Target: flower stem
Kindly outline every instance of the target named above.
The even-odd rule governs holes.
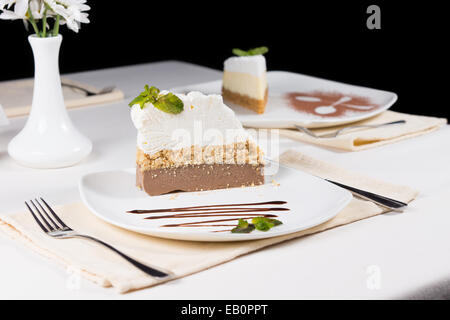
[[[57,36],[59,32],[59,25],[60,19],[60,15],[57,15],[55,21],[53,31],[53,36]]]
[[[42,32],[42,37],[46,37],[47,18],[47,10],[48,8],[46,7],[43,14],[42,27],[43,31]]]
[[[33,16],[30,9],[28,9],[28,13],[30,22],[33,27],[33,28],[35,32],[38,37],[40,36],[39,30],[37,26]]]

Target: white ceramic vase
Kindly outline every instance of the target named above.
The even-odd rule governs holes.
[[[32,35],[28,39],[33,51],[35,66],[34,91],[31,111],[25,126],[19,134],[12,139],[8,146],[8,154],[19,163],[25,166],[36,168],[55,168],[71,166],[79,162],[92,151],[92,143],[75,128],[68,115],[65,105],[62,90],[58,63],[60,46],[62,41],[62,35],[46,38],[42,38]]]

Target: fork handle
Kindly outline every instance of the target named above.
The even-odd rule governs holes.
[[[375,124],[369,125],[371,124],[363,125],[356,125],[347,127],[340,130],[339,131],[341,132],[347,129],[362,128],[376,128],[380,127],[385,126],[396,124],[402,124],[407,122],[404,120],[397,120],[399,121],[395,121],[386,123],[379,124]]]
[[[116,253],[126,260],[134,266],[142,271],[147,274],[154,277],[159,278],[166,278],[171,276],[169,273],[161,271],[143,264],[128,256],[123,253],[112,246],[100,240],[90,236],[78,234],[72,236],[75,237],[91,240],[100,244],[108,248]]]
[[[406,123],[406,120],[399,120],[395,121],[382,124],[377,125],[379,126],[382,126],[396,124],[402,124]]]
[[[88,96],[93,96],[98,94],[94,92],[82,87],[75,85],[63,82],[62,85],[63,86],[70,88],[71,88],[83,91]]]

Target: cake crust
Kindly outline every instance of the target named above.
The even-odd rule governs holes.
[[[222,87],[222,95],[224,99],[247,108],[259,114],[264,113],[268,98],[268,88],[266,88],[264,98],[263,100],[259,100],[242,94],[231,91],[224,87]]]

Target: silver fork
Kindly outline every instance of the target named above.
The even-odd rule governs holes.
[[[94,91],[72,84],[62,82],[62,86],[68,87],[70,88],[79,90],[84,92],[85,94],[86,92],[86,96],[91,96],[104,94],[112,92],[115,88],[115,86],[109,86],[102,89],[98,91]]]
[[[404,120],[400,120],[398,121],[397,121],[385,123],[373,125],[358,125],[350,126],[337,130],[333,132],[321,135],[318,135],[313,132],[305,127],[299,125],[295,125],[296,128],[301,131],[312,137],[317,138],[334,138],[336,137],[344,131],[351,129],[358,128],[376,128],[384,126],[392,125],[397,124],[403,124],[407,122]]]
[[[54,211],[43,198],[39,198],[49,210],[45,210],[37,198],[34,200],[29,200],[37,213],[37,215],[26,201],[25,204],[41,229],[48,235],[54,238],[58,239],[79,238],[91,240],[103,245],[104,246],[113,251],[129,262],[137,268],[149,275],[157,278],[166,280],[172,277],[171,273],[166,271],[162,271],[152,267],[145,265],[126,255],[103,241],[87,235],[80,234],[69,227],[60,219]],[[41,217],[41,220],[37,217]],[[36,207],[35,201],[37,205]]]

